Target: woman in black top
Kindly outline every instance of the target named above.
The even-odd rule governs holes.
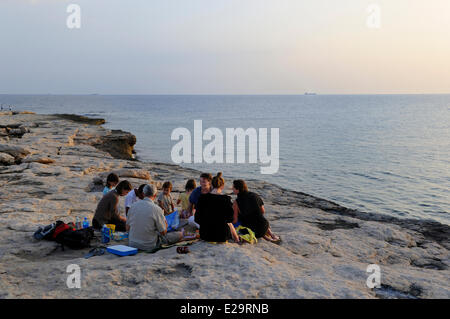
[[[222,177],[222,173],[218,173],[217,176],[212,179],[212,184],[214,188],[210,193],[200,195],[199,199],[196,206],[195,220],[200,226],[200,237],[202,240],[214,242],[224,242],[232,238],[236,241],[240,240],[232,224],[234,214],[231,197],[226,195],[221,194],[224,187],[224,180]]]
[[[233,204],[234,214],[233,223],[240,222],[242,226],[247,227],[254,231],[257,238],[263,237],[265,239],[277,243],[281,241],[280,237],[273,234],[270,228],[269,223],[264,216],[265,210],[263,201],[260,196],[253,192],[249,192],[245,181],[241,180],[235,180],[233,183],[233,191],[237,196],[236,200]]]

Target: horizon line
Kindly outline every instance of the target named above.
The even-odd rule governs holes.
[[[371,96],[380,95],[450,95],[450,91],[449,93],[325,93],[307,92],[302,93],[274,94],[266,93],[262,94],[244,93],[139,93],[135,94],[131,93],[109,93],[105,94],[99,93],[0,93],[0,96],[14,95],[33,96],[31,95],[40,96],[47,96],[51,95],[58,96],[320,96],[364,96],[373,95]]]

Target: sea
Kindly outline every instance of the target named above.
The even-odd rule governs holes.
[[[223,132],[223,145],[226,144],[226,128],[260,129],[267,128],[268,154],[271,149],[271,129],[278,129],[279,168],[275,174],[261,174],[261,167],[268,165],[260,163],[249,163],[251,147],[246,147],[246,163],[181,163],[182,166],[213,173],[221,171],[227,176],[267,181],[285,188],[314,195],[360,211],[387,214],[401,218],[430,219],[450,225],[450,95],[197,95],[0,95],[0,104],[7,108],[11,105],[14,111],[28,110],[43,114],[70,113],[106,119],[106,128],[128,131],[137,136],[136,150],[138,159],[144,161],[173,163],[172,150],[179,140],[172,140],[172,132],[178,128],[186,128],[192,136],[192,148],[194,143],[194,121],[202,120],[203,131],[209,128],[216,128]],[[201,140],[203,148],[210,142]]]

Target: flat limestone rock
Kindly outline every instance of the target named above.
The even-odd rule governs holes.
[[[107,152],[112,156],[116,158],[125,159],[133,159],[133,149],[136,142],[136,137],[132,134],[119,130],[112,130],[108,135],[100,136],[97,140],[93,140],[90,144],[101,150]]]
[[[48,157],[44,157],[37,155],[30,155],[32,156],[25,157],[22,161],[23,163],[27,163],[36,162],[42,164],[51,164],[55,163],[55,160]]]
[[[12,156],[17,160],[19,160],[30,154],[30,151],[26,148],[19,146],[8,144],[0,144],[0,153],[6,153]]]
[[[15,162],[15,158],[9,154],[0,152],[0,164],[5,165],[13,165]]]
[[[133,178],[146,180],[150,180],[150,174],[148,171],[140,169],[124,169],[126,168],[118,170],[113,170],[112,173],[118,174],[117,175],[121,178]],[[99,175],[101,178],[106,179],[107,175],[111,172],[104,172]]]
[[[161,250],[153,254],[139,253],[132,257],[119,258],[109,254],[86,259],[82,258],[90,249],[61,251],[54,242],[33,240],[33,233],[38,227],[47,225],[57,220],[72,222],[77,218],[91,220],[102,194],[104,181],[109,173],[115,172],[123,179],[129,180],[134,188],[147,182],[157,185],[159,192],[163,181],[170,181],[174,184],[173,196],[175,203],[183,191],[186,181],[191,178],[198,180],[201,172],[167,163],[146,163],[131,159],[133,139],[130,133],[108,130],[94,122],[77,121],[49,115],[29,114],[15,114],[4,112],[0,114],[2,126],[33,127],[31,131],[18,138],[11,138],[1,145],[5,151],[0,151],[0,156],[14,163],[0,168],[0,298],[186,298],[186,292],[192,298],[381,298],[394,295],[403,298],[450,298],[450,226],[431,221],[400,219],[371,212],[360,212],[304,193],[288,190],[263,181],[254,180],[248,181],[249,189],[261,195],[265,204],[266,216],[273,232],[283,238],[280,246],[261,239],[254,245],[223,244],[218,245],[200,241],[190,245],[190,254],[178,255],[175,247]],[[70,263],[79,265],[82,272],[82,289],[67,289],[67,267]],[[366,267],[373,264],[380,266],[382,288],[370,289],[366,284],[369,274]],[[226,184],[224,192],[234,198],[231,181],[240,176],[225,176]],[[125,217],[124,197],[119,198],[119,211]],[[114,143],[118,144],[119,156],[114,156]],[[102,245],[99,241],[93,240],[92,246]],[[45,163],[50,158],[54,163]]]
[[[105,124],[105,120],[104,119],[96,118],[91,118],[79,115],[71,114],[54,114],[53,116],[56,118],[60,118],[66,120],[73,121],[79,123],[89,124],[94,125],[100,125]]]

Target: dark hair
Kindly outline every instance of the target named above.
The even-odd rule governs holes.
[[[200,176],[200,178],[204,178],[208,180],[210,183],[212,180],[212,175],[209,173],[202,173]]]
[[[132,186],[127,180],[123,180],[116,186],[116,190],[120,195],[122,192],[123,191],[130,191],[132,190]]]
[[[222,176],[222,172],[219,172],[212,180],[212,184],[215,189],[222,187],[223,185],[224,187],[225,181]]]
[[[138,192],[142,194],[143,192],[143,190],[146,185],[147,184],[143,184],[139,186],[138,191]]]
[[[234,180],[233,183],[233,187],[239,191],[239,193],[243,193],[248,192],[248,188],[246,182],[244,180],[240,179],[238,180]]]
[[[114,173],[110,173],[107,177],[106,182],[106,186],[110,187],[110,183],[119,183],[119,179],[118,175]]]
[[[162,187],[164,189],[168,189],[172,190],[172,186],[173,187],[171,182],[169,181],[166,182],[165,181]]]
[[[194,190],[196,187],[196,183],[194,179],[189,179],[186,184],[185,186],[185,190],[188,191]]]

